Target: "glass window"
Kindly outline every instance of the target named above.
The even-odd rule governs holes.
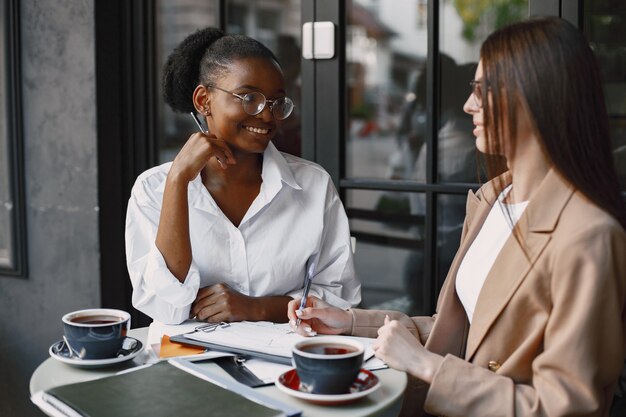
[[[453,259],[459,247],[462,229],[465,217],[467,195],[457,195],[441,194],[437,196],[437,243],[436,247],[437,255],[437,265],[436,272],[437,288],[440,288],[447,274]]]
[[[400,241],[406,241],[409,246],[412,239],[421,239],[421,235],[411,228],[423,225],[423,216],[424,212],[420,204],[423,200],[423,194],[392,191],[355,190],[347,190],[345,207],[350,215],[350,227],[353,232],[365,233],[373,237],[393,239]]]
[[[384,0],[378,1],[354,0],[347,11],[346,57],[347,61],[346,73],[348,112],[348,129],[345,154],[346,177],[393,179],[412,179],[414,162],[423,141],[426,128],[426,103],[425,91],[417,91],[419,76],[423,71],[427,53],[427,26],[424,17],[426,2],[414,0]]]
[[[473,79],[481,43],[495,28],[528,17],[528,0],[457,1],[445,0],[432,5],[439,9],[439,52],[428,51],[428,0],[353,0],[347,8],[346,49],[346,75],[348,122],[344,154],[346,198],[352,233],[359,238],[356,255],[357,271],[363,283],[364,306],[397,308],[410,313],[429,314],[434,308],[431,291],[441,285],[458,248],[465,212],[465,187],[476,187],[479,182],[478,160],[471,117],[463,112],[463,105],[469,94],[469,81]],[[427,126],[434,126],[439,130],[436,136],[437,152],[428,152],[426,145],[430,133]],[[433,184],[428,184],[426,170],[433,153],[437,155]],[[438,77],[428,77],[429,56],[437,59]],[[351,190],[352,178],[379,190]],[[433,197],[435,213],[429,212],[427,205],[429,194]],[[439,103],[439,111],[428,111],[431,102]],[[428,88],[428,79],[438,79],[436,88]],[[433,247],[435,252],[426,259],[424,248]],[[426,236],[426,225],[431,225],[432,236]],[[428,121],[428,114],[436,114],[437,120]],[[428,92],[438,95],[436,100],[427,96]],[[425,271],[433,271],[432,276],[424,277]],[[402,187],[400,191],[383,190],[393,188]],[[426,239],[437,242],[433,246]]]
[[[420,293],[423,280],[423,262],[422,251],[423,217],[413,204],[421,196],[415,193],[363,190],[348,190],[346,194],[346,209],[350,218],[350,231],[357,240],[355,255],[356,272],[362,283],[363,299],[361,307],[368,308],[395,309],[411,314],[421,311],[423,304]]]
[[[598,59],[603,74],[605,85],[605,97],[610,119],[610,132],[613,143],[613,153],[617,172],[622,186],[622,190],[626,191],[626,4],[622,2],[601,0],[585,0],[584,5],[584,31]]]
[[[529,7],[527,0],[515,0],[504,2],[498,0],[461,2],[449,0],[444,0],[440,9],[439,102],[439,113],[437,143],[437,180],[442,183],[479,183],[479,176],[484,178],[483,173],[479,171],[479,155],[476,149],[471,116],[465,114],[462,108],[470,93],[469,81],[473,79],[480,53],[480,46],[487,36],[495,30],[507,24],[527,18]],[[466,195],[438,194],[436,200],[437,213],[436,242],[436,271],[437,289],[442,285],[459,245],[466,205]]]
[[[229,33],[247,33],[247,27],[246,20],[248,8],[244,3],[240,5],[233,2],[229,2],[227,12],[228,19],[227,26]]]
[[[440,48],[439,65],[440,71],[439,110],[440,118],[438,122],[438,181],[445,182],[478,183],[478,157],[472,132],[473,128],[471,116],[465,114],[462,108],[470,92],[469,81],[473,79],[482,43],[491,32],[507,24],[527,18],[529,7],[527,0],[516,0],[504,2],[496,0],[488,1],[468,1],[464,2],[444,0],[440,14]],[[417,161],[426,156],[421,154]]]
[[[362,284],[362,302],[360,307],[365,308],[401,311],[410,315],[423,313],[414,305],[415,297],[420,304],[421,291],[416,284],[423,279],[423,269],[420,276],[418,270],[423,264],[421,251],[404,247],[398,247],[383,243],[363,241],[357,238],[355,257],[355,267]]]

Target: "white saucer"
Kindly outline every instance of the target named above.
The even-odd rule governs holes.
[[[117,357],[101,359],[85,359],[71,358],[69,355],[69,351],[63,340],[57,342],[50,346],[49,353],[51,357],[61,362],[78,367],[91,368],[105,367],[124,362],[132,359],[142,352],[144,347],[140,340],[130,337],[126,338],[136,341],[136,345],[132,350],[123,352],[124,353]]]
[[[341,394],[317,394],[306,392],[301,390],[299,378],[295,369],[291,369],[278,376],[275,382],[276,387],[287,394],[313,403],[324,405],[335,405],[347,403],[355,401],[370,394],[380,388],[381,384],[377,376],[368,370],[361,369],[357,378],[350,389],[351,393]]]

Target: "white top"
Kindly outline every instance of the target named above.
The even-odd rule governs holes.
[[[200,288],[224,282],[237,291],[250,296],[286,295],[293,297],[301,296],[307,267],[319,252],[319,259],[310,292],[341,309],[356,305],[361,301],[360,283],[356,277],[353,262],[348,221],[344,208],[328,173],[317,164],[288,154],[281,154],[271,142],[263,155],[262,182],[260,191],[237,228],[224,215],[198,176],[188,186],[190,236],[192,252],[191,266],[183,284],[170,272],[155,242],[166,178],[171,162],[150,169],[140,175],[133,187],[128,206],[126,224],[126,250],[127,264],[133,288],[132,300],[134,307],[155,319],[168,324],[177,324],[188,318],[191,304]]]
[[[513,228],[528,205],[528,201],[515,204],[504,204],[502,201],[512,186],[508,186],[500,195],[497,201],[492,207],[478,234],[465,255],[457,272],[455,288],[471,324],[477,301],[485,280],[503,246],[512,233]]]

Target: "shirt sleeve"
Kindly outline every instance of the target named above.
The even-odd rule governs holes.
[[[319,255],[315,273],[309,295],[314,295],[339,308],[347,308],[358,305],[361,301],[361,285],[355,273],[353,256],[348,219],[340,199],[332,183],[328,181],[325,212],[324,214],[322,238],[319,247]],[[294,298],[302,297],[302,289],[286,294]]]
[[[133,187],[129,201],[127,211],[125,234],[127,265],[133,289],[132,300],[133,306],[154,319],[167,324],[177,324],[187,319],[189,315],[191,304],[194,301],[199,288],[200,280],[198,269],[193,260],[186,278],[182,283],[170,272],[161,253],[156,246],[155,242],[161,207],[162,195],[149,187],[147,183],[139,178]]]
[[[611,229],[590,231],[571,237],[571,244],[554,256],[552,270],[545,278],[550,280],[550,288],[553,307],[546,325],[543,349],[532,361],[532,382],[523,384],[448,354],[435,374],[426,398],[425,411],[436,415],[457,416],[475,415],[488,416],[586,416],[607,415],[616,381],[623,364],[625,331],[623,322],[626,267],[624,252],[626,248],[623,232]]]

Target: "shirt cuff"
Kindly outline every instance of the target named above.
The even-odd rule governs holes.
[[[182,283],[171,273],[161,253],[155,245],[152,245],[147,264],[144,277],[147,287],[152,290],[159,300],[168,304],[177,309],[188,307],[195,300],[200,284],[200,278],[198,270],[192,259],[192,261],[187,275]]]

